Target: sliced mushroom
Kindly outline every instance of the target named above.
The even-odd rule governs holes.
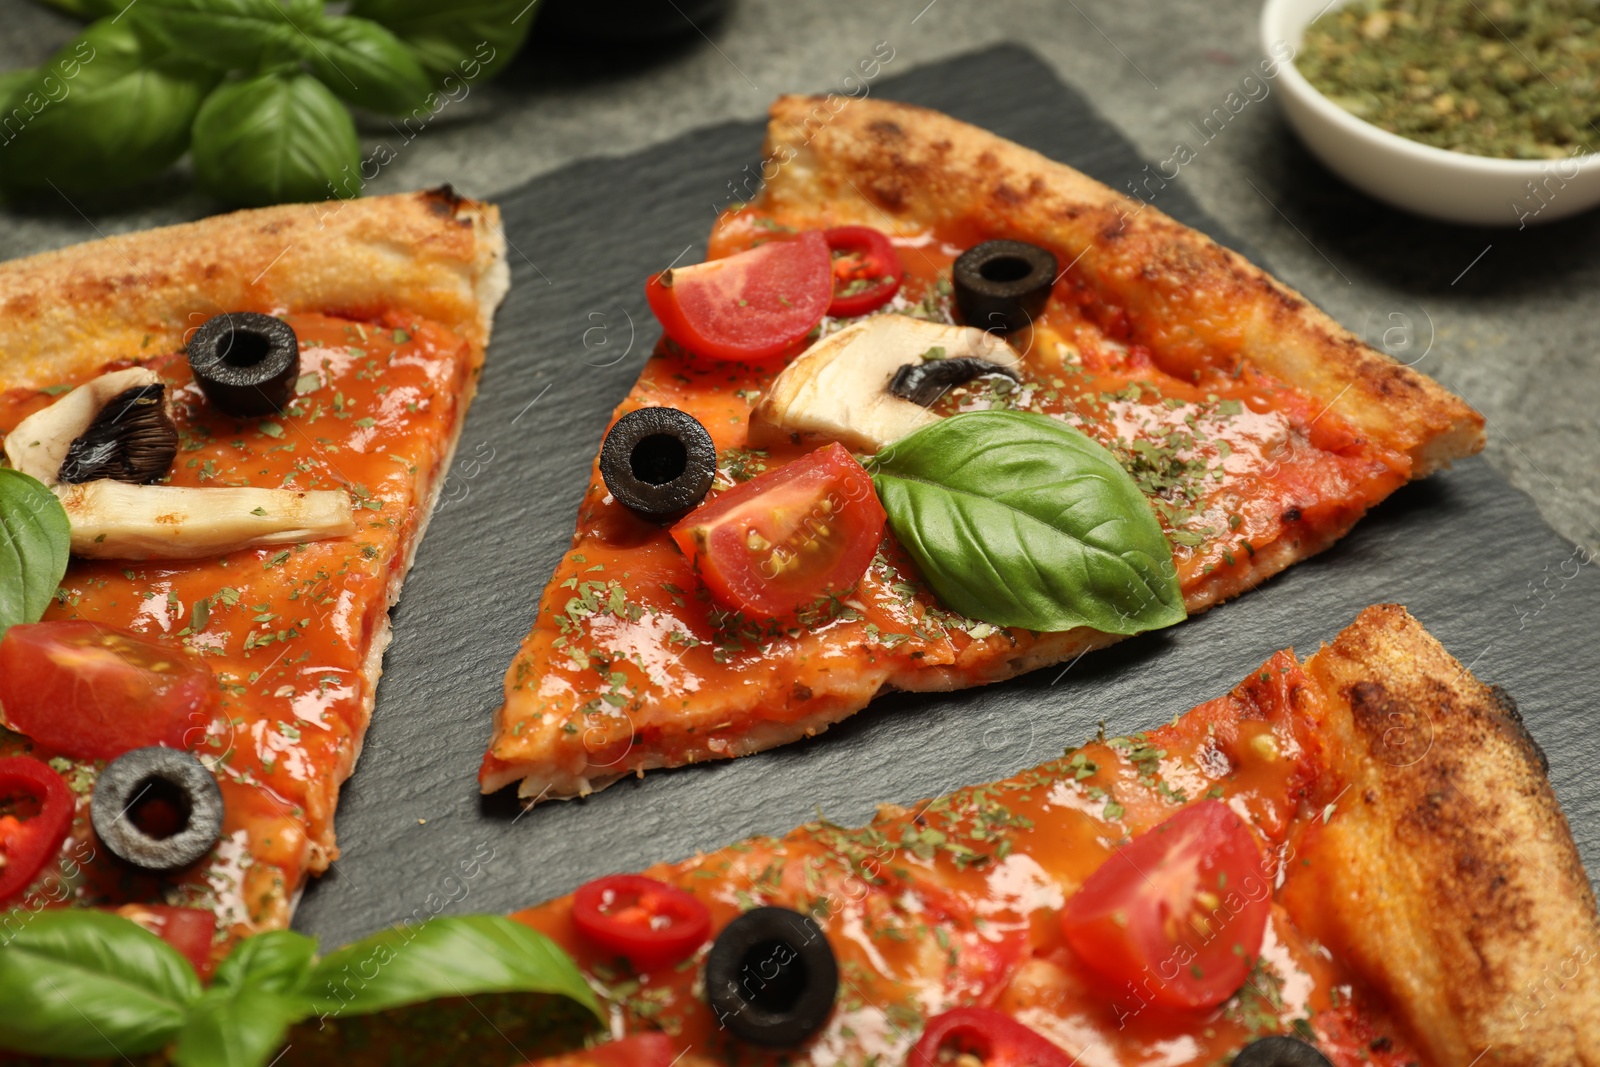
[[[82,434],[72,442],[58,472],[59,481],[66,483],[78,483],[104,478],[131,484],[151,484],[166,477],[178,450],[178,431],[165,406],[166,385],[157,383],[133,387],[116,396],[105,406]]]
[[[782,440],[837,440],[854,451],[872,453],[939,417],[917,402],[894,395],[889,387],[903,367],[936,360],[979,360],[991,369],[984,373],[1005,373],[1021,361],[1017,352],[1001,338],[972,327],[945,325],[901,315],[884,314],[866,318],[820,340],[781,372],[750,419],[750,443],[758,448]]]
[[[1015,370],[975,357],[957,357],[937,360],[925,360],[903,364],[896,372],[889,383],[889,393],[924,407],[929,407],[951,388],[980,377],[1002,376],[1019,383],[1021,378]]]
[[[148,368],[136,367],[104,374],[74,389],[47,407],[23,420],[5,439],[5,453],[12,467],[51,487],[61,480],[60,471],[75,443],[88,432],[108,406],[129,392],[162,385],[162,379]],[[164,390],[160,413],[165,417]]]
[[[350,535],[357,530],[348,496],[342,491],[302,491],[245,487],[212,487],[134,486],[107,480],[60,486],[56,489],[71,523],[71,551],[86,558],[143,559],[183,559],[202,558],[262,545],[309,541]]]

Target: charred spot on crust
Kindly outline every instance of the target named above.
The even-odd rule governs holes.
[[[1282,522],[1286,524],[1299,522],[1303,516],[1300,507],[1290,507],[1283,512],[1281,518]]]
[[[791,701],[794,703],[804,703],[813,699],[813,691],[807,686],[797,681],[793,685],[791,693]]]
[[[1517,704],[1512,696],[1500,685],[1489,686],[1490,697],[1496,708],[1503,714],[1515,738],[1538,765],[1543,775],[1549,777],[1550,766],[1547,754],[1529,730]]]
[[[424,191],[420,195],[425,205],[435,214],[443,218],[451,219],[461,226],[471,226],[471,219],[459,217],[458,211],[468,199],[458,194],[450,183],[445,183],[437,187]]]
[[[903,139],[905,135],[901,126],[892,120],[886,119],[878,119],[870,123],[867,128],[870,133],[880,138],[887,139]]]

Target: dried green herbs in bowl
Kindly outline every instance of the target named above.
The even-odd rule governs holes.
[[[1600,0],[1361,0],[1320,16],[1306,28],[1296,66],[1314,88],[1350,113],[1387,131],[1429,145],[1471,155],[1520,160],[1563,159],[1600,150]]]

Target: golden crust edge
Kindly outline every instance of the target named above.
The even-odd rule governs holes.
[[[1074,260],[1100,287],[1157,299],[1161,313],[1200,322],[1184,303],[1204,289],[1223,294],[1239,321],[1238,350],[1244,357],[1320,399],[1363,431],[1411,457],[1416,477],[1483,448],[1483,419],[1474,409],[1427,376],[1372,349],[1299,294],[1244,258],[1143,202],[1123,196],[1065,164],[940,113],[909,105],[866,98],[782,96],[772,106],[765,149],[767,181],[755,202],[764,208],[800,204],[860,205],[853,220],[886,228],[922,226],[982,216],[1007,220],[1017,235],[1047,241],[1082,258]],[[1096,264],[1111,249],[1129,249],[1123,263]]]
[[[1369,609],[1306,662],[1328,701],[1323,731],[1326,760],[1348,788],[1315,847],[1324,864],[1320,905],[1337,953],[1352,961],[1400,1014],[1432,1061],[1441,1065],[1477,1062],[1505,1067],[1600,1066],[1600,927],[1594,896],[1566,820],[1543,769],[1543,756],[1509,699],[1482,684],[1400,606],[1380,604]]]
[[[432,190],[345,201],[283,205],[214,216],[193,222],[105,238],[0,264],[0,361],[7,386],[39,388],[86,374],[113,360],[144,358],[180,349],[189,333],[212,315],[227,311],[341,311],[357,315],[401,307],[447,325],[482,349],[488,342],[493,312],[510,283],[497,207],[460,197],[446,186]]]

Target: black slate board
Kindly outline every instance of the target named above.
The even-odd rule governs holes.
[[[1402,601],[1463,663],[1512,692],[1550,756],[1552,775],[1590,872],[1600,871],[1600,786],[1588,773],[1600,757],[1600,734],[1587,728],[1591,695],[1600,689],[1598,569],[1542,522],[1531,502],[1479,459],[1394,494],[1338,546],[1242,598],[1177,627],[1003,685],[951,695],[893,695],[822,737],[754,757],[627,780],[589,799],[519,811],[510,791],[482,800],[474,783],[505,669],[532,619],[540,591],[567,544],[590,464],[614,404],[624,396],[657,337],[641,281],[679,256],[697,260],[714,217],[759,155],[761,123],[718,125],[629,158],[580,162],[501,197],[515,283],[498,317],[489,363],[449,483],[402,597],[366,749],[337,815],[342,857],[305,895],[295,925],[334,946],[394,922],[440,912],[504,912],[563,893],[598,875],[686,856],[755,833],[780,833],[822,811],[846,824],[867,820],[878,802],[905,802],[1020,771],[1090,737],[1102,718],[1115,733],[1147,728],[1229,688],[1277,648],[1293,645],[1308,653],[1374,601]],[[1040,150],[1119,188],[1144,166],[1130,145],[1029,51],[1008,47],[920,69],[874,87],[875,95],[938,108]],[[1230,243],[1176,185],[1163,192],[1162,209]],[[476,858],[474,878],[460,878],[458,864]]]

